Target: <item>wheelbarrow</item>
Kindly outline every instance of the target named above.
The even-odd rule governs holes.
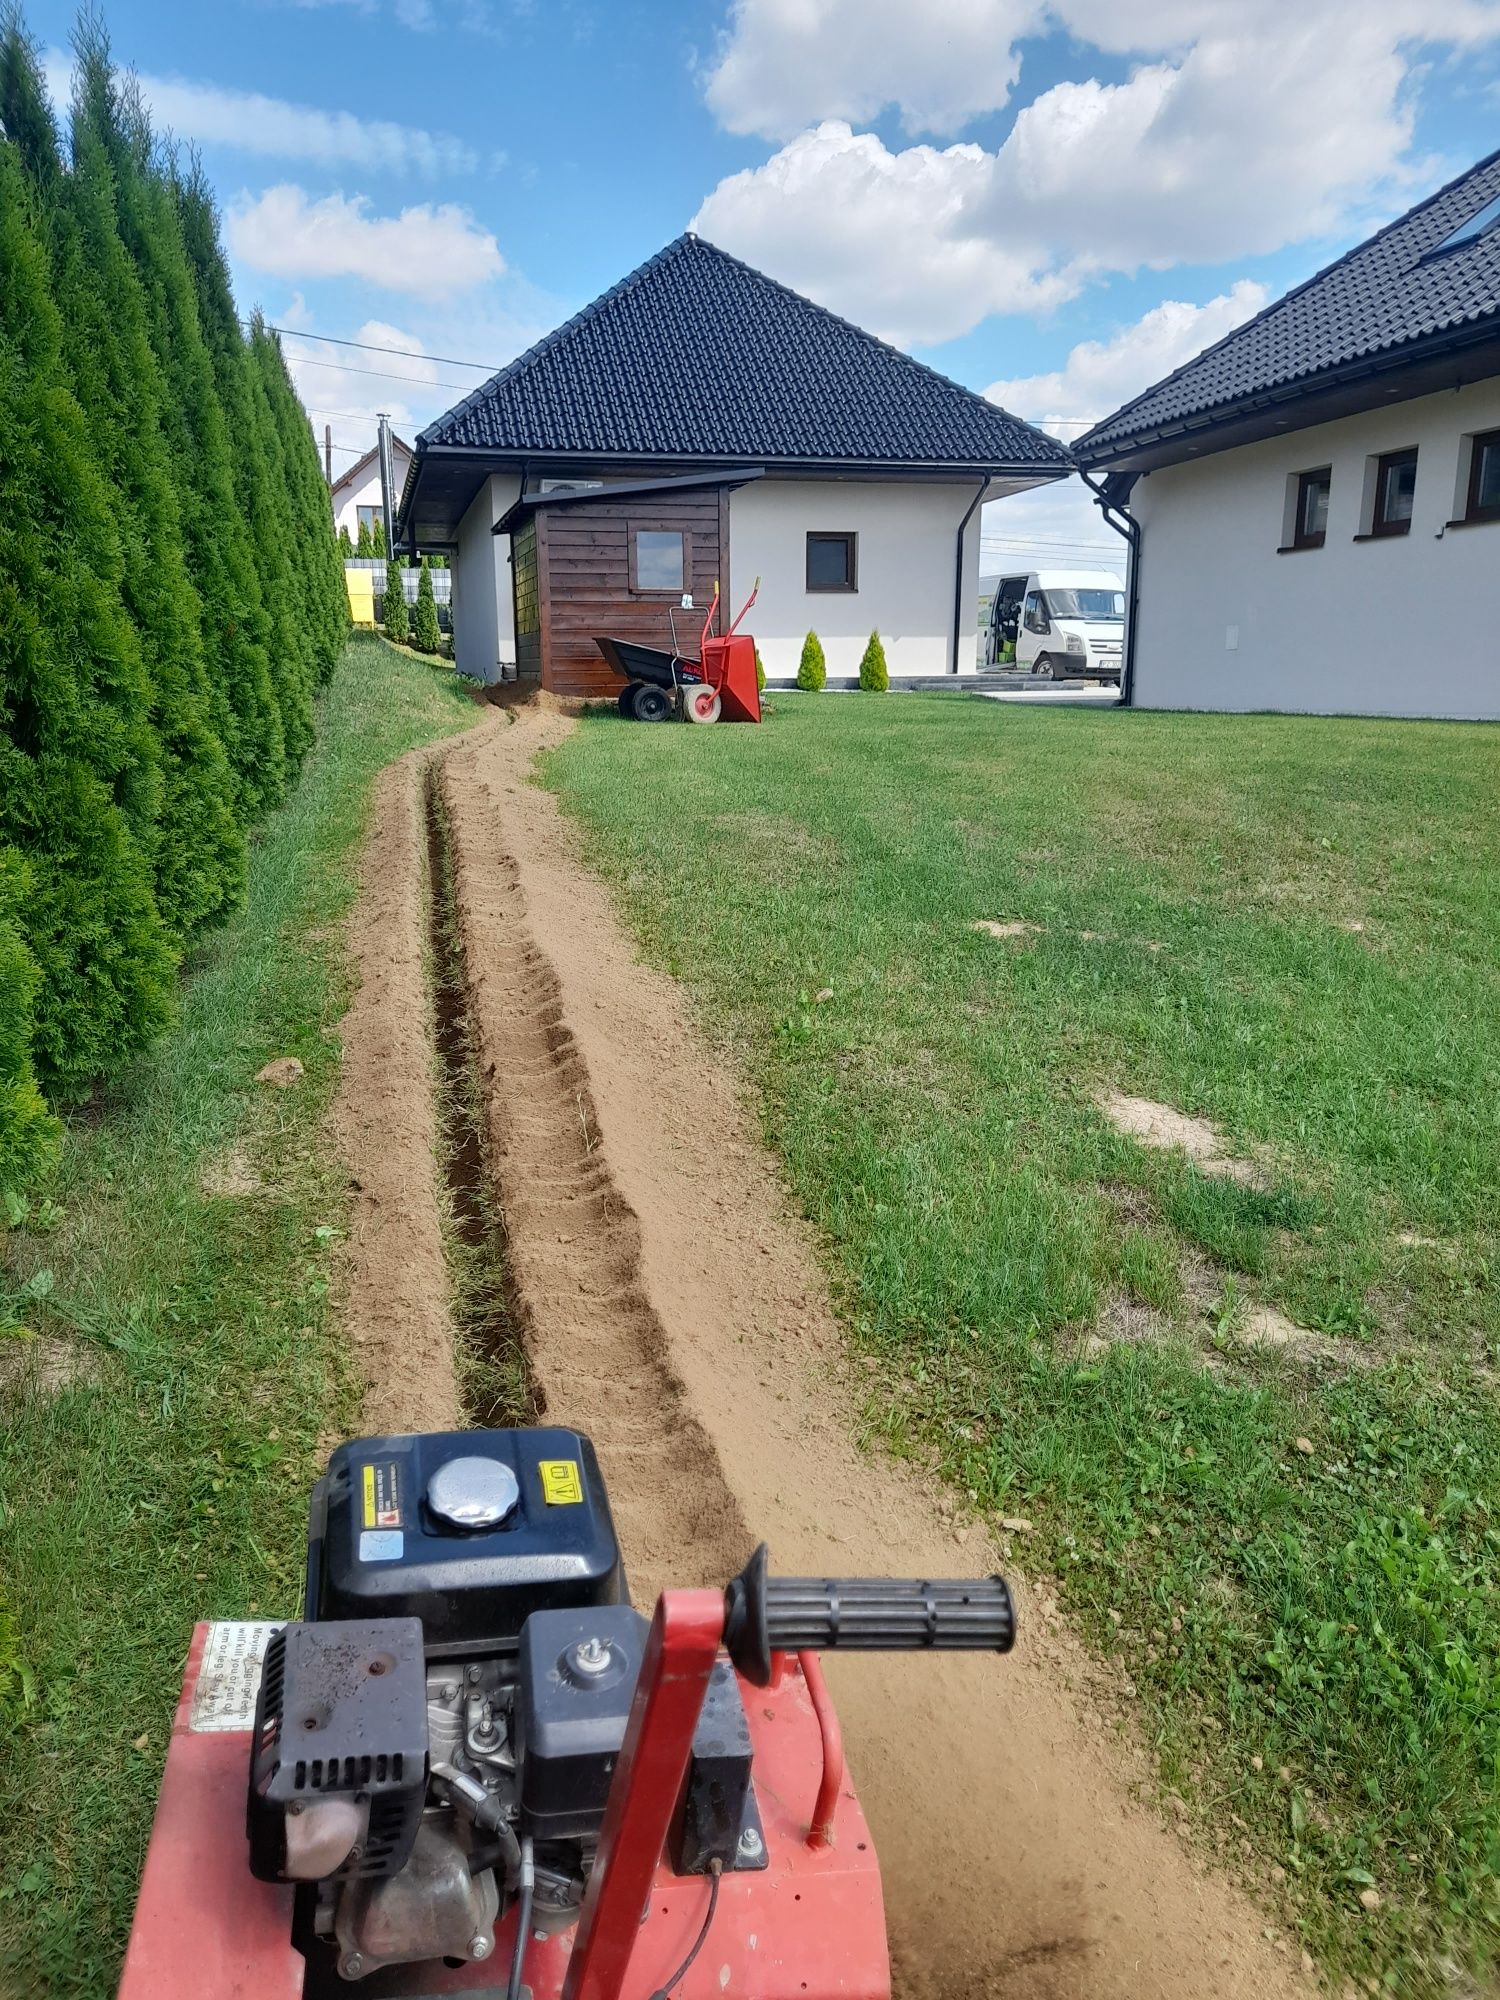
[[[718,583],[701,631],[697,656],[685,653],[678,642],[675,606],[668,609],[672,646],[667,651],[608,636],[596,636],[595,642],[612,671],[625,683],[618,697],[619,712],[628,719],[655,723],[675,717],[694,723],[712,723],[720,720],[758,722],[761,717],[753,638],[737,629],[758,596],[759,579],[726,635],[709,636],[721,600]]]

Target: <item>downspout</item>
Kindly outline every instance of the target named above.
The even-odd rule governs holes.
[[[1120,705],[1133,706],[1136,659],[1142,531],[1139,521],[1110,498],[1105,487],[1080,468],[1080,476],[1093,495],[1107,523],[1126,540],[1129,550],[1127,598]],[[1135,480],[1133,474],[1123,496],[1127,502]]]
[[[955,677],[959,672],[959,651],[962,629],[964,582],[964,541],[967,528],[976,510],[980,505],[993,481],[993,475],[986,475],[957,528],[954,607],[952,641],[952,655],[950,671]]]

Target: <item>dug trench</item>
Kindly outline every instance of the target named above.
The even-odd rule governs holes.
[[[397,1133],[417,1132],[451,1159],[428,1043],[427,995],[406,975],[423,960],[424,880],[430,857],[458,953],[467,1064],[482,1117],[483,1186],[503,1218],[504,1308],[491,1329],[523,1350],[534,1406],[595,1439],[638,1603],[667,1583],[721,1583],[763,1536],[782,1571],[959,1574],[994,1569],[998,1555],[977,1530],[960,1547],[938,1492],[912,1471],[857,1447],[860,1398],[809,1231],[791,1209],[734,1075],[707,1045],[675,983],[641,963],[551,796],[529,781],[533,758],[573,725],[558,715],[524,711],[477,728],[438,756],[426,815],[421,766],[398,769],[380,793],[354,950],[367,981],[354,1008],[339,1131],[359,1189],[350,1300],[383,1314],[378,1339],[353,1329],[382,1429],[471,1420],[460,1398],[465,1368],[432,1356],[431,1329],[449,1318],[446,1296],[413,1301],[413,1272],[441,1290],[443,1173],[405,1152],[406,1186],[381,1178],[377,1214],[366,1182]],[[1091,1696],[1088,1661],[1018,1579],[1021,1639],[1009,1658],[832,1656],[828,1663],[850,1765],[880,1850],[896,1992],[910,2000],[1082,2000],[1082,1996],[1278,1996],[1306,1992],[1294,1941],[1195,1855],[1143,1800],[1149,1764]],[[396,1273],[418,1332],[408,1365],[381,1280]],[[373,1049],[381,1089],[362,1074]]]

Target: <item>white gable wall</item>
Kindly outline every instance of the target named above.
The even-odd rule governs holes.
[[[823,645],[829,676],[854,676],[872,628],[880,631],[891,676],[946,675],[951,659],[957,529],[977,490],[977,482],[946,484],[891,481],[767,479],[738,488],[730,494],[730,616],[738,611],[759,574],[760,594],[742,629],[754,634],[768,678],[785,680],[795,676],[806,632],[815,629]],[[858,535],[857,591],[840,593],[806,591],[806,536],[809,531],[852,531]],[[980,509],[976,509],[966,532],[959,660],[961,673],[975,668]]]
[[[514,670],[516,660],[509,536],[494,536],[492,528],[518,498],[520,486],[518,474],[492,474],[483,484],[460,522],[454,564],[454,610],[455,665],[458,672],[485,683],[495,683]]]
[[[1153,472],[1139,481],[1130,504],[1143,530],[1134,700],[1141,707],[1290,711],[1500,719],[1500,523],[1448,526],[1464,509],[1459,487],[1464,437],[1500,427],[1500,378],[1431,395]],[[1405,537],[1356,540],[1366,522],[1368,461],[1376,454],[1413,447],[1419,450],[1413,524]],[[1325,464],[1333,468],[1325,546],[1282,554],[1290,480]]]
[[[361,505],[383,510],[378,458],[373,460],[356,482],[336,481],[330,491],[335,531],[347,527],[351,541],[358,542],[358,510]],[[398,446],[393,446],[393,463],[396,494],[398,498],[403,486],[411,454]]]

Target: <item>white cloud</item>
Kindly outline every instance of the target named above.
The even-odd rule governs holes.
[[[357,278],[388,290],[440,297],[468,290],[500,276],[506,268],[494,236],[477,223],[469,211],[453,204],[412,206],[389,218],[370,214],[368,197],[334,194],[314,200],[299,186],[282,183],[254,197],[244,193],[227,213],[227,240],[234,256],[253,269],[293,279]]]
[[[701,205],[694,227],[802,290],[893,337],[933,342],[963,334],[991,312],[1029,311],[1072,295],[1095,275],[1260,254],[1388,214],[1433,167],[1411,158],[1414,94],[1433,46],[1469,47],[1500,38],[1500,0],[1314,0],[1244,0],[1208,8],[1199,0],[1050,0],[1050,18],[1111,52],[1148,56],[1119,83],[1090,75],[1056,84],[1020,110],[1005,142],[994,152],[972,145],[893,148],[847,121],[894,94],[910,124],[980,101],[961,31],[973,23],[978,0],[934,0],[913,14],[934,60],[924,67],[909,51],[890,67],[850,32],[817,63],[805,58],[809,33],[842,12],[845,0],[740,0],[729,44],[707,87],[722,121],[735,123],[739,81],[788,73],[772,110],[843,113],[794,138],[763,165],[723,180]],[[1008,74],[1016,50],[999,39],[985,75]]]
[[[427,177],[473,174],[479,162],[475,149],[455,138],[417,128],[178,77],[143,75],[136,79],[156,130],[181,139],[230,148],[257,156],[414,173]],[[71,98],[72,69],[70,56],[55,47],[47,52],[44,65],[49,91],[59,108],[65,110]]]
[[[915,8],[908,0],[734,0],[729,26],[704,86],[708,102],[727,130],[784,139],[809,125],[833,119],[867,123],[888,104],[897,105],[907,132],[953,135],[977,116],[1005,106],[1021,63],[1014,43],[1037,27],[1044,11],[1041,0],[941,0],[941,4]]]
[[[979,224],[994,170],[993,157],[976,145],[916,146],[892,154],[874,134],[855,134],[846,123],[831,121],[793,140],[761,168],[746,170],[721,182],[702,204],[691,225],[697,232],[890,340],[902,343],[940,342],[995,312],[1045,309],[1073,294],[1079,282],[1069,274],[1046,271],[1046,251],[1037,247],[1002,254]]]
[[[1106,340],[1087,340],[1073,347],[1060,371],[993,382],[984,394],[1010,412],[1069,440],[1191,359],[1258,312],[1269,300],[1265,286],[1242,278],[1227,292],[1199,305],[1166,300]]]

